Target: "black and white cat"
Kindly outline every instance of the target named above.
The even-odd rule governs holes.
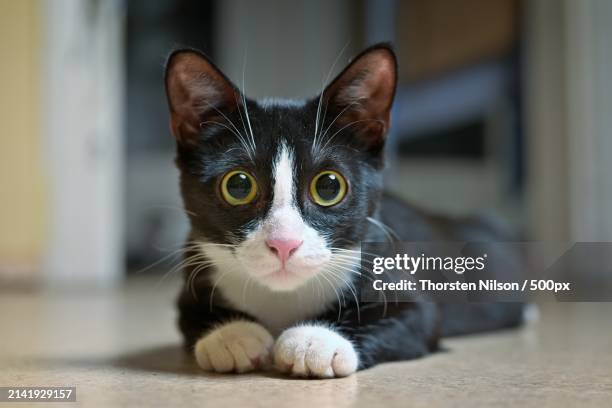
[[[443,306],[432,303],[362,304],[357,317],[358,298],[350,292],[359,273],[359,250],[361,241],[385,241],[384,224],[391,225],[399,237],[405,241],[495,239],[494,230],[478,220],[452,220],[424,213],[382,192],[383,149],[397,80],[396,57],[387,45],[376,45],[359,54],[317,97],[306,101],[278,100],[255,101],[248,98],[200,52],[191,49],[174,51],[168,59],[165,80],[171,116],[171,128],[177,142],[177,161],[184,204],[193,229],[185,247],[185,285],[179,299],[180,327],[201,368],[208,371],[241,373],[266,368],[271,361],[280,372],[306,377],[341,377],[382,362],[417,358],[437,349],[440,336],[511,327],[520,324],[522,306],[515,303]]]

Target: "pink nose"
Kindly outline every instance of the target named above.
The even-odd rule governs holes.
[[[267,246],[274,252],[284,265],[287,260],[301,245],[303,241],[299,240],[291,239],[270,239],[266,241]]]

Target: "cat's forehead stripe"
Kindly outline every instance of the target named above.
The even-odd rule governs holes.
[[[284,144],[282,144],[278,151],[273,170],[274,184],[272,208],[279,208],[293,205],[295,180],[294,173],[294,156],[292,151]]]

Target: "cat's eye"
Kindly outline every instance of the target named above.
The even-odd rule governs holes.
[[[347,191],[347,182],[341,174],[332,170],[326,170],[317,174],[312,180],[310,184],[310,194],[314,202],[319,205],[326,207],[332,206],[341,202],[346,195]]]
[[[257,194],[257,185],[253,176],[246,172],[241,170],[234,170],[226,174],[223,178],[221,184],[221,194],[224,200],[229,204],[235,206],[244,205],[253,201]]]

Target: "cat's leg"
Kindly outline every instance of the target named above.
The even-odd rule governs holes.
[[[196,360],[201,368],[206,371],[223,373],[230,372],[243,373],[256,370],[267,366],[270,360],[270,354],[274,341],[267,329],[255,322],[244,320],[236,320],[217,327],[206,333],[196,342],[194,350]]]
[[[263,368],[270,360],[270,354],[273,343],[273,338],[266,328],[240,312],[215,305],[211,309],[210,294],[207,290],[200,290],[198,297],[193,296],[190,291],[184,290],[179,298],[179,326],[184,336],[187,350],[194,355],[199,366],[206,371],[217,372],[233,372],[242,373]]]
[[[313,323],[296,326],[285,330],[279,337],[274,346],[274,363],[279,371],[295,376],[304,377],[327,378],[348,376],[356,371],[359,365],[359,357],[351,341],[329,326],[322,324]]]
[[[346,337],[353,341],[360,353],[360,369],[365,369],[384,362],[411,360],[422,357],[438,349],[439,345],[439,315],[438,306],[433,303],[395,303],[391,304],[367,304],[370,308],[362,312],[360,322],[348,320],[342,321],[339,327]]]

